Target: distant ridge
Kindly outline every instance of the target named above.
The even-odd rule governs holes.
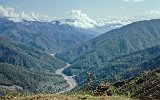
[[[63,25],[58,22],[59,21],[51,22],[44,22],[32,21],[28,21],[24,20],[23,22],[15,22],[11,21],[6,18],[0,18],[0,36],[3,36],[13,41],[37,48],[50,53],[60,52],[60,51],[68,49],[85,42],[90,39],[94,38],[95,37],[97,33],[96,32],[85,29],[77,28],[67,25],[63,24]]]

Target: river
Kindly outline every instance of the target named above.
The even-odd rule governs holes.
[[[64,74],[63,71],[64,69],[69,67],[70,66],[72,65],[66,62],[66,66],[62,68],[56,70],[55,72],[57,75],[61,75],[67,82],[69,85],[69,87],[64,90],[64,89],[56,93],[63,93],[71,91],[72,89],[76,87],[77,84],[73,77],[74,76],[69,76]],[[56,54],[50,54],[55,57],[54,55]]]

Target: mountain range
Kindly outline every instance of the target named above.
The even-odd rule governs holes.
[[[56,55],[58,56],[65,60],[69,62],[72,62],[79,58],[83,56],[83,58],[87,56],[92,55],[92,53],[96,53],[96,55],[99,54],[97,55],[107,58],[105,59],[110,59],[115,57],[116,55],[123,54],[129,54],[130,52],[137,51],[152,47],[157,45],[160,44],[159,35],[160,35],[159,30],[159,24],[160,20],[158,19],[153,20],[136,22],[133,23],[122,27],[108,32],[97,37],[77,47],[75,47],[67,51],[63,51],[62,53]],[[62,56],[64,57],[61,57]]]
[[[66,81],[62,76],[55,74],[56,69],[62,68],[66,66],[66,61],[72,65],[64,69],[63,73],[69,76],[73,76],[78,84],[77,88],[78,87],[83,87],[86,82],[86,73],[89,72],[93,74],[93,78],[95,82],[101,81],[102,80],[111,84],[116,87],[118,93],[124,95],[131,95],[131,97],[140,98],[145,97],[148,92],[153,89],[149,86],[145,90],[145,86],[149,84],[154,86],[155,84],[155,90],[159,91],[159,81],[156,83],[159,78],[159,73],[158,69],[160,68],[159,64],[160,60],[160,19],[146,20],[132,23],[125,26],[119,27],[110,27],[110,24],[103,27],[98,27],[94,29],[84,29],[72,26],[68,24],[63,24],[59,21],[46,22],[32,21],[23,20],[22,22],[16,22],[12,21],[7,18],[1,17],[0,20],[0,88],[0,95],[6,94],[6,92],[21,91],[37,93],[48,92],[53,93],[65,89],[69,86]],[[155,91],[151,91],[151,95],[155,96],[156,99],[158,95],[154,95]],[[105,31],[109,31],[101,35],[99,32],[103,32]],[[121,26],[121,24],[115,24],[112,26]],[[55,54],[55,57],[51,56],[51,54]],[[146,80],[151,80],[151,82],[145,81]],[[146,75],[144,73],[152,73]],[[155,76],[155,80],[151,78]],[[139,94],[135,94],[137,90]],[[148,91],[145,93],[142,90]],[[144,83],[143,85],[140,83]]]
[[[147,61],[152,59],[152,57],[156,58],[159,54],[158,49],[159,51],[159,46],[160,42],[159,38],[160,32],[160,21],[159,19],[155,19],[153,20],[149,20],[137,22],[130,24],[114,30],[110,31],[95,38],[79,46],[63,52],[56,54],[56,58],[57,57],[71,63],[73,65],[68,68],[64,70],[65,74],[72,75],[76,75],[75,79],[80,83],[82,82],[85,76],[87,71],[94,73],[94,77],[97,79],[102,80],[100,79],[105,79],[110,82],[115,82],[119,80],[128,79],[144,72],[144,70],[155,69],[160,66],[156,66],[155,68],[149,68],[152,66],[139,66],[143,63],[147,60]],[[144,50],[147,49],[150,48],[149,50]],[[154,56],[154,53],[158,53],[156,54]],[[156,46],[158,47],[153,47]],[[145,51],[140,51],[143,50]],[[143,52],[145,53],[140,53]]]
[[[85,29],[77,28],[64,24],[60,24],[60,22],[59,21],[47,22],[29,21],[25,20],[22,22],[16,22],[9,20],[6,18],[0,18],[0,36],[3,36],[9,39],[18,43],[22,43],[22,44],[30,46],[41,49],[42,50],[51,53],[59,52],[66,49],[74,47],[74,46],[82,43],[96,36],[97,33],[96,32]]]

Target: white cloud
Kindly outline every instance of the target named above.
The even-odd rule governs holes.
[[[125,2],[142,2],[144,0],[122,0]]]
[[[104,17],[102,18],[95,18],[95,19],[99,26],[103,26],[107,24],[117,24],[126,25],[132,22],[130,20],[128,17]]]
[[[46,15],[40,15],[33,12],[29,13],[23,12],[25,11],[17,12],[15,11],[14,8],[9,7],[5,6],[0,6],[0,16],[3,17],[9,17],[7,18],[13,21],[17,22],[25,20],[32,21],[50,21],[54,20],[50,17]]]
[[[101,23],[102,26],[108,24],[117,24],[126,25],[133,22],[145,20],[158,19],[159,18],[160,20],[160,10],[149,10],[151,11],[147,11],[140,14],[136,16],[131,15],[125,16],[121,16],[117,17],[119,16],[115,17],[105,17],[95,18],[97,23],[100,25]]]
[[[154,19],[159,19],[160,17],[160,10],[152,10],[148,11],[144,13],[140,16],[139,15],[139,20],[141,18],[142,20],[142,18],[147,20]]]
[[[0,6],[0,16],[11,17],[19,17],[19,14],[16,14],[13,8],[8,7]]]
[[[92,19],[86,14],[82,13],[82,11],[80,10],[73,10],[69,13],[70,17],[68,19],[64,20],[61,21],[61,24],[67,24],[71,26],[83,28],[87,29],[88,28],[93,28],[97,26],[102,27],[100,26],[110,25],[114,25],[114,28],[116,24],[116,27],[120,27],[131,23],[134,22],[144,20],[148,20],[156,18],[160,18],[160,11],[156,10],[152,10],[147,12],[141,13],[140,15],[134,16],[128,15],[130,16],[119,16],[115,17],[111,16],[105,17],[94,18]]]
[[[128,17],[103,17],[91,19],[92,18],[88,17],[88,15],[81,12],[83,11],[79,10],[71,10],[73,11],[69,12],[69,18],[67,19],[63,19],[61,20],[61,24],[67,24],[71,26],[82,28],[88,29],[89,28],[94,28],[98,26],[101,27],[101,26],[110,25],[114,25],[112,26],[117,28],[127,24],[131,23],[131,22]]]
[[[70,26],[73,26],[83,28],[92,28],[96,26],[97,24],[97,22],[88,17],[87,14],[82,13],[82,11],[80,10],[71,10],[73,11],[69,12],[69,20],[66,20],[61,23],[72,25]]]
[[[160,17],[160,10],[150,10],[148,14],[150,14],[152,16],[157,17],[155,16]]]
[[[122,16],[112,17],[114,16],[107,17],[91,18],[86,14],[82,13],[82,11],[80,10],[72,10],[72,11],[67,14],[69,14],[69,18],[68,19],[64,19],[60,20],[61,22],[61,24],[67,24],[71,26],[82,28],[86,28],[85,29],[89,28],[93,28],[97,26],[112,25],[119,25],[115,27],[119,27],[128,24],[132,22],[143,20],[147,20],[156,18],[160,18],[160,10],[152,10],[145,12],[141,13],[140,15],[134,16]],[[3,17],[9,17],[7,18],[13,21],[18,22],[25,20],[32,21],[51,21],[57,18],[52,18],[46,15],[40,15],[34,12],[27,13],[23,11],[19,12],[16,12],[13,8],[5,6],[0,6],[0,16]],[[127,0],[129,1],[137,1],[139,0]]]
[[[137,21],[138,20],[145,20],[156,19],[160,19],[160,10],[151,10],[144,12],[141,14],[137,16],[132,17]]]

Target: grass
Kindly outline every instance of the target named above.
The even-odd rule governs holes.
[[[129,98],[122,96],[109,96],[105,95],[101,96],[92,96],[88,94],[40,94],[36,95],[32,95],[26,96],[22,95],[16,96],[7,96],[2,98],[2,100],[130,100]]]

